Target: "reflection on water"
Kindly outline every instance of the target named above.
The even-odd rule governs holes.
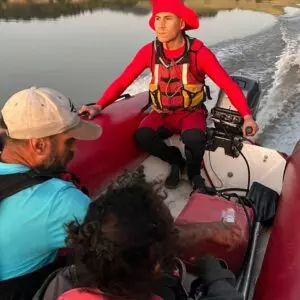
[[[32,86],[48,86],[64,92],[73,99],[76,104],[95,102],[103,91],[121,72],[140,48],[154,39],[154,33],[148,25],[149,15],[141,16],[105,10],[99,10],[91,14],[86,13],[75,17],[62,18],[55,20],[33,20],[29,22],[0,22],[0,64],[1,68],[0,77],[0,107],[5,99],[18,90]],[[267,14],[248,11],[232,10],[220,12],[213,18],[202,18],[200,29],[190,32],[191,36],[199,38],[207,45],[216,44],[231,39],[236,39],[255,34],[273,25],[277,18]]]
[[[154,33],[148,26],[150,7],[148,2],[144,1],[98,0],[65,2],[54,0],[50,3],[41,2],[45,0],[0,0],[0,67],[0,108],[8,97],[17,91],[32,86],[47,86],[58,90],[71,97],[77,106],[86,103],[95,102],[108,85],[117,77],[139,49],[145,44],[154,39]],[[290,151],[299,133],[300,112],[298,103],[300,95],[299,76],[300,9],[289,8],[284,15],[279,17],[257,11],[267,11],[273,8],[280,11],[280,7],[263,1],[241,0],[186,0],[189,5],[198,4],[197,10],[200,15],[216,15],[210,18],[202,17],[200,29],[190,32],[191,36],[197,37],[210,47],[230,74],[246,76],[260,80],[262,87],[262,109],[258,120],[262,131],[260,141],[266,142],[273,147],[279,141],[283,151]],[[147,89],[150,78],[149,71],[141,75],[128,91],[133,94]],[[212,88],[212,96],[216,99],[218,89],[208,80]],[[18,21],[32,19],[37,18],[58,18],[54,20],[33,20],[24,22]],[[57,17],[69,14],[79,14],[75,17]],[[7,20],[18,19],[17,21],[3,21],[3,17]],[[277,5],[284,1],[276,0]],[[81,12],[97,10],[92,13]],[[287,4],[289,0],[285,0],[283,4]],[[200,2],[206,3],[204,8]]]
[[[53,19],[69,15],[76,15],[87,11],[91,12],[98,9],[118,11],[126,13],[131,13],[137,15],[145,15],[149,13],[151,8],[149,0],[0,0],[0,19],[9,20],[29,20],[34,18],[43,19]],[[278,15],[283,13],[282,7],[287,6],[295,6],[300,3],[300,0],[213,0],[207,1],[191,0],[185,0],[187,4],[198,12],[199,16],[211,17],[216,15],[218,11],[222,10],[243,9],[267,12],[274,15]]]

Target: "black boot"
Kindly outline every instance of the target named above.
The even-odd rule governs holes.
[[[192,181],[192,183],[193,191],[198,192],[204,194],[212,195],[216,195],[216,189],[212,187],[208,187],[205,185],[205,181],[203,177],[200,175],[196,175]]]
[[[150,128],[139,128],[135,134],[135,140],[138,146],[139,146],[145,151],[152,155],[157,157],[170,164],[171,166],[171,171],[169,175],[166,179],[165,183],[167,188],[175,188],[179,183],[181,179],[181,175],[184,169],[185,165],[185,161],[181,154],[180,150],[176,147],[172,146],[168,146],[164,143],[163,139],[157,132]]]
[[[166,177],[165,184],[166,188],[171,189],[172,189],[176,188],[179,184],[181,180],[182,171],[178,165],[171,165],[171,169],[170,173],[167,178]]]
[[[183,170],[184,170],[185,165],[185,161],[182,156],[180,150],[177,148],[172,146],[171,148],[173,152],[173,158],[177,157],[177,163],[175,164],[171,164],[171,169],[169,174],[165,181],[165,186],[170,189],[172,189],[176,188],[179,184],[181,180]]]
[[[187,170],[187,174],[193,188],[193,190],[198,191],[202,193],[206,193],[206,189],[204,180],[201,176],[201,164],[204,155],[206,138],[205,133],[200,130],[191,129],[182,133],[182,140],[185,145],[185,149]]]
[[[193,190],[198,192],[206,194],[207,193],[207,189],[205,185],[205,181],[201,175],[196,175],[192,180],[192,186]]]

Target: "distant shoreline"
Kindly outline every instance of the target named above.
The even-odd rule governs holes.
[[[64,16],[81,14],[87,11],[93,11],[101,9],[106,9],[114,11],[123,11],[137,15],[148,15],[151,11],[150,0],[63,0],[0,0],[0,20],[21,20],[58,18]],[[267,13],[276,16],[284,14],[284,7],[290,6],[299,8],[300,0],[279,0],[263,1],[257,2],[257,0],[230,0],[213,0],[207,3],[202,3],[197,0],[185,0],[186,4],[196,10],[200,17],[213,17],[220,11],[237,9],[254,11]]]

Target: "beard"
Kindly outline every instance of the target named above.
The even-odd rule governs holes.
[[[67,155],[61,158],[59,158],[54,154],[52,152],[51,157],[50,157],[46,160],[43,166],[44,171],[57,173],[58,172],[62,172],[66,171],[67,166],[74,156],[74,153],[70,151]]]
[[[54,142],[51,147],[52,148],[50,153],[51,153],[49,157],[45,160],[41,166],[37,167],[37,169],[42,173],[47,173],[45,174],[54,173],[62,173],[66,171],[67,166],[73,158],[74,156],[74,152],[67,149],[66,148],[66,152],[63,156],[58,154],[56,149],[56,145]]]

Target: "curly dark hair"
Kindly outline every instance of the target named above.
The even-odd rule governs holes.
[[[164,203],[164,197],[159,191],[156,184],[149,184],[142,178],[135,178],[134,182],[126,185],[128,186],[111,185],[99,199],[91,203],[86,218],[81,226],[77,221],[68,225],[68,234],[67,243],[74,251],[79,287],[97,288],[108,295],[137,299],[145,299],[149,297],[158,278],[158,271],[159,267],[172,259],[176,248],[177,235],[169,208]]]

